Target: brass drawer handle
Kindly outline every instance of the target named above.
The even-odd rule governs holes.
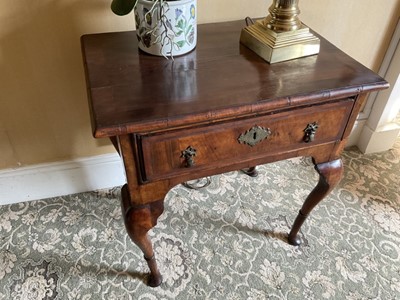
[[[315,135],[319,126],[316,121],[312,123],[309,123],[305,129],[304,130],[305,134],[303,140],[306,143],[313,142],[315,138]]]
[[[195,158],[197,150],[194,148],[190,146],[189,146],[185,149],[187,150],[182,151],[181,158],[183,157],[185,159],[186,167],[191,167],[195,165],[194,156]]]

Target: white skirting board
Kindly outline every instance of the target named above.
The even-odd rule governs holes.
[[[36,165],[14,169],[10,169],[0,170],[0,205],[9,204],[46,198],[107,188],[123,185],[126,182],[123,164],[117,153],[66,161]]]

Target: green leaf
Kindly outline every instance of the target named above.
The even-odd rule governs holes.
[[[187,35],[190,31],[193,26],[194,25],[190,25],[186,30],[185,35]]]
[[[181,30],[176,33],[174,34],[177,36],[178,36],[182,35],[183,31]]]
[[[180,20],[179,20],[178,24],[175,26],[177,27],[183,30],[184,30],[184,23],[182,19]]]
[[[182,41],[178,41],[176,44],[180,47],[183,47],[185,45],[185,41],[183,39]]]
[[[132,10],[137,0],[113,0],[111,4],[111,10],[116,14],[121,16],[129,14]]]

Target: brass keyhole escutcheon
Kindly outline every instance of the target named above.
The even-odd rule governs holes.
[[[314,141],[315,139],[315,135],[319,127],[320,126],[316,123],[318,122],[312,122],[314,123],[309,123],[305,129],[304,130],[305,134],[303,140],[305,143],[309,143]]]
[[[194,158],[196,155],[197,150],[191,146],[188,146],[183,152],[182,150],[181,158],[182,156],[185,160],[186,167],[191,167],[195,165],[195,161]]]
[[[268,138],[271,134],[271,130],[269,128],[265,128],[260,126],[254,126],[248,130],[244,133],[241,134],[238,139],[239,143],[244,144],[246,144],[252,147],[264,140]]]

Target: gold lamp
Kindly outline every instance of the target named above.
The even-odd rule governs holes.
[[[300,12],[298,4],[299,0],[274,0],[269,9],[269,14],[265,19],[257,21],[253,24],[244,28],[241,33],[240,42],[252,50],[264,59],[270,64],[293,59],[318,54],[320,47],[320,40],[310,32],[309,28],[302,24],[298,16]]]

